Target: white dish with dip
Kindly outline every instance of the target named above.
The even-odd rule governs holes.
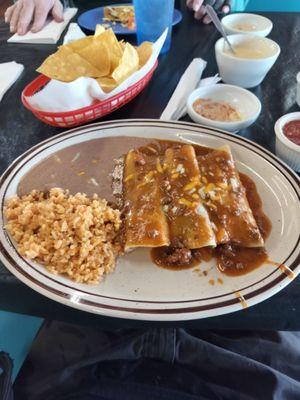
[[[230,42],[235,50],[235,54],[232,53],[222,37],[215,43],[215,50],[216,58],[220,74],[224,82],[246,88],[251,88],[260,84],[276,61],[280,53],[280,47],[277,43],[270,39],[247,34],[237,34],[228,36]]]
[[[265,37],[269,35],[273,27],[272,21],[267,18],[260,15],[248,13],[238,13],[225,16],[221,21],[226,33],[229,35],[234,34],[251,34],[263,37]]]
[[[236,86],[224,84],[216,84],[210,86],[199,88],[191,93],[187,101],[187,110],[189,115],[194,122],[224,130],[235,132],[248,127],[255,122],[261,111],[261,104],[258,98],[254,94],[249,91]],[[213,101],[227,103],[237,111],[240,117],[240,120],[232,121],[224,121],[209,119],[196,112],[193,105],[198,98],[205,99],[209,99]]]
[[[300,112],[292,112],[294,113],[289,113],[285,115],[278,119],[275,125],[276,143],[276,152],[277,156],[283,160],[292,168],[296,171],[300,172],[300,146],[289,139],[284,133],[284,126],[292,121],[300,121]]]

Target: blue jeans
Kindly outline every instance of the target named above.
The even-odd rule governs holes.
[[[160,329],[104,331],[100,329],[76,326],[59,322],[47,322],[40,331],[25,363],[14,385],[16,400],[100,400],[104,399],[137,400],[209,400],[213,399],[238,400],[293,400],[300,399],[300,333],[284,332],[261,332],[225,331],[211,332],[176,329]]]

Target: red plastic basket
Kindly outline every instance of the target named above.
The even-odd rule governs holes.
[[[80,125],[93,120],[98,119],[112,112],[126,104],[138,95],[145,87],[149,82],[159,62],[156,62],[152,69],[144,77],[134,84],[122,92],[104,101],[98,101],[87,107],[66,112],[53,112],[41,111],[34,108],[27,102],[25,96],[31,96],[38,92],[50,79],[43,75],[38,76],[38,77],[26,86],[22,93],[21,97],[23,105],[32,112],[35,116],[46,124],[58,127],[72,127]]]

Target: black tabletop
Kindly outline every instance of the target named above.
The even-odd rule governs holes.
[[[287,287],[269,300],[243,311],[223,316],[180,323],[150,323],[102,317],[86,313],[67,307],[43,297],[20,282],[0,264],[0,310],[5,310],[48,318],[101,326],[105,328],[113,327],[162,326],[181,326],[205,329],[257,329],[300,330],[300,280],[296,279]],[[182,74],[193,58],[200,57],[209,62],[203,76],[210,76],[218,72],[214,55],[214,44],[218,35],[212,26],[205,26],[197,20],[186,10],[185,1],[177,2],[183,13],[183,21],[173,30],[171,51],[160,58],[159,65],[149,86],[135,99],[124,107],[105,118],[106,120],[130,118],[159,118]],[[35,70],[47,56],[56,50],[56,45],[7,44],[6,40],[10,36],[8,27],[0,21],[0,63],[14,60],[25,65],[25,69],[21,77],[6,94],[0,104],[0,174],[19,155],[34,145],[62,131],[43,124],[22,106],[20,98],[22,88],[38,75]],[[262,112],[254,126],[239,133],[273,151],[275,140],[273,126],[278,117],[287,112],[297,110],[295,101],[296,75],[300,68],[300,54],[299,50],[300,34],[300,14],[270,13],[266,15],[274,22],[274,29],[269,36],[281,45],[282,52],[277,62],[261,85],[253,91],[262,101]],[[99,6],[99,1],[84,2],[89,8]],[[80,7],[80,13],[85,10]]]

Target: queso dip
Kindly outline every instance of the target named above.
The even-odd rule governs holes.
[[[233,54],[227,45],[223,50],[225,54],[230,55],[234,57],[250,59],[260,59],[269,57],[274,55],[275,50],[273,46],[262,38],[252,38],[239,43],[235,43],[237,44],[232,43],[235,53]]]

